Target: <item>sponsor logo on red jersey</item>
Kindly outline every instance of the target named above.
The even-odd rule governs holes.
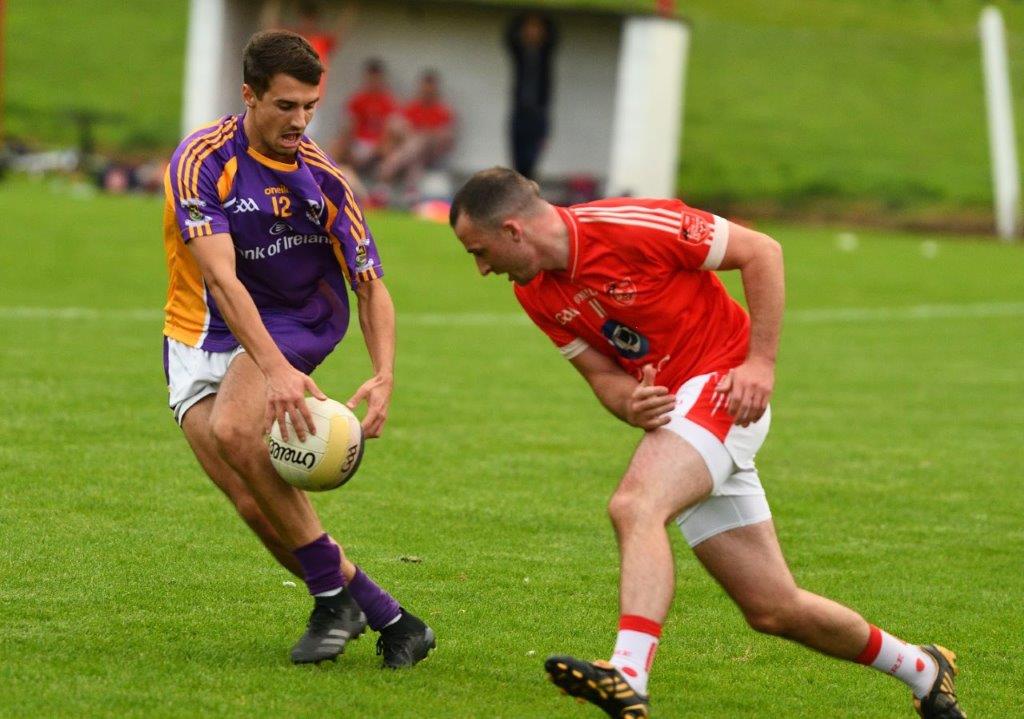
[[[649,341],[645,336],[633,329],[613,319],[609,319],[604,322],[601,329],[602,333],[608,341],[615,349],[619,355],[632,360],[640,359],[649,352]]]

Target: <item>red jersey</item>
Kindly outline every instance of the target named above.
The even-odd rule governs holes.
[[[569,232],[568,269],[561,271],[541,271],[528,285],[514,287],[517,298],[533,321],[543,330],[570,360],[590,346],[606,355],[639,380],[644,365],[651,364],[658,370],[656,381],[674,393],[687,379],[706,373],[731,369],[745,361],[749,343],[749,316],[730,296],[714,272],[721,262],[728,240],[727,220],[689,207],[678,200],[618,198],[558,209]]]
[[[336,46],[336,38],[332,35],[321,33],[310,33],[303,36],[312,47],[317,54],[320,60],[322,65],[326,70],[330,56],[333,52]]]
[[[371,143],[377,143],[382,139],[386,126],[387,118],[396,111],[398,107],[392,95],[387,90],[378,92],[364,91],[357,93],[350,98],[348,104],[348,109],[354,119],[353,133],[356,138]]]
[[[320,59],[323,71],[319,85],[320,95],[323,98],[325,91],[329,61],[330,57],[336,46],[336,40],[334,36],[322,33],[311,33],[302,35],[312,47]]]
[[[452,120],[452,114],[448,106],[441,102],[424,103],[418,100],[413,100],[407,104],[403,111],[405,116],[413,128],[420,131],[441,129],[451,124]]]

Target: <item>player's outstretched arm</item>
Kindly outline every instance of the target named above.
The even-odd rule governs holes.
[[[395,352],[395,311],[391,297],[383,281],[378,279],[359,284],[355,291],[357,298],[359,321],[375,375],[363,383],[346,404],[354,410],[364,399],[367,403],[367,412],[362,422],[364,436],[368,438],[380,437],[386,420],[393,387]]]
[[[718,270],[739,269],[751,320],[750,345],[747,357],[743,364],[733,369],[716,387],[716,391],[728,397],[728,410],[735,418],[735,423],[744,426],[756,421],[764,414],[774,387],[774,369],[780,337],[785,294],[784,269],[781,245],[769,236],[730,222],[728,245]]]
[[[646,365],[643,369],[643,377],[639,382],[610,359],[593,348],[589,347],[570,361],[587,381],[602,404],[613,414],[626,423],[649,431],[667,424],[670,420],[667,415],[675,406],[675,397],[669,393],[667,387],[654,385],[655,371],[652,365]]]
[[[277,346],[264,325],[250,294],[237,277],[235,269],[235,250],[230,234],[219,233],[210,236],[194,239],[187,245],[197,261],[207,286],[229,328],[267,378],[267,405],[264,431],[269,431],[274,419],[278,420],[282,435],[286,440],[288,435],[285,414],[289,416],[300,440],[305,440],[307,431],[314,432],[313,420],[304,400],[307,391],[319,399],[327,399],[311,378],[290,365]]]

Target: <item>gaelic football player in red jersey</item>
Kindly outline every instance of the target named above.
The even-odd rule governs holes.
[[[768,433],[775,364],[784,304],[784,277],[781,247],[772,238],[673,200],[618,198],[560,209],[541,199],[535,183],[510,169],[494,168],[475,174],[455,195],[449,221],[482,275],[503,274],[515,282],[515,295],[531,319],[545,332],[590,385],[602,404],[618,418],[646,431],[608,505],[621,556],[619,630],[610,661],[587,662],[568,656],[551,656],[544,665],[553,682],[568,693],[595,704],[612,717],[649,717],[648,677],[674,590],[674,565],[666,527],[673,519],[701,562],[737,604],[753,629],[789,639],[833,657],[870,665],[908,684],[919,715],[931,719],[964,718],[954,691],[955,656],[943,647],[910,645],[868,623],[855,611],[799,587],[790,573],[778,542],[753,458]],[[730,297],[713,271],[739,269],[750,314]]]

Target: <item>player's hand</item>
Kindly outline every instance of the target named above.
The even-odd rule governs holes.
[[[293,427],[299,440],[304,442],[308,434],[315,434],[315,427],[312,416],[305,402],[305,396],[307,391],[319,400],[328,399],[309,376],[289,365],[285,364],[267,374],[267,405],[265,415],[265,432],[269,433],[275,419],[277,420],[282,439],[288,440],[288,428],[286,416],[290,418]]]
[[[652,364],[643,366],[641,382],[634,390],[628,401],[626,413],[628,424],[650,431],[670,423],[670,418],[667,414],[676,406],[676,398],[670,394],[667,387],[653,384],[656,372]]]
[[[716,384],[715,393],[717,401],[726,400],[728,413],[733,416],[735,424],[745,427],[761,418],[767,408],[774,386],[774,363],[761,359],[749,359],[729,372]]]
[[[364,399],[367,404],[367,412],[361,423],[364,438],[375,438],[381,435],[386,419],[393,387],[393,379],[389,376],[377,375],[364,382],[346,404],[353,412]]]

